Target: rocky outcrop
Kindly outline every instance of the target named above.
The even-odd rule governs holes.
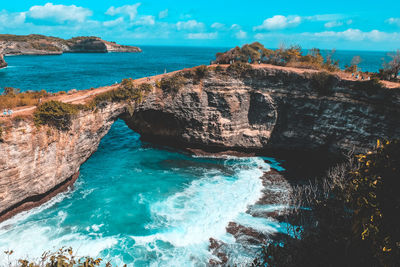
[[[5,60],[3,55],[0,53],[0,69],[3,68],[7,67],[8,65]]]
[[[378,138],[400,138],[400,89],[382,89],[375,93],[357,89],[360,82],[335,79],[328,95],[322,95],[313,86],[313,71],[297,72],[283,68],[258,68],[252,70],[243,76],[232,75],[224,73],[211,72],[196,85],[189,79],[182,90],[173,95],[160,92],[149,96],[143,104],[136,109],[133,116],[124,118],[130,127],[141,134],[145,140],[188,147],[195,147],[218,150],[229,149],[243,151],[256,151],[263,153],[280,150],[323,151],[339,154],[354,148],[358,152],[364,152],[374,146]]]
[[[59,131],[49,127],[36,128],[30,119],[14,121],[12,125],[1,125],[0,158],[0,217],[4,219],[23,207],[31,206],[70,181],[79,170],[80,165],[87,160],[96,149],[100,141],[117,118],[122,118],[129,127],[141,134],[144,140],[180,147],[200,148],[211,151],[230,150],[268,154],[272,151],[290,150],[303,151],[320,151],[321,157],[325,157],[326,153],[340,154],[354,148],[358,152],[364,152],[374,146],[377,138],[400,138],[400,129],[398,121],[400,117],[400,89],[384,89],[374,92],[356,89],[357,82],[335,78],[328,94],[321,95],[313,86],[313,71],[294,71],[289,69],[274,67],[259,67],[240,75],[224,71],[209,70],[201,80],[194,76],[184,75],[184,85],[180,90],[168,93],[157,87],[138,105],[129,102],[113,103],[103,103],[94,111],[88,110],[82,111],[73,120],[70,131]]]
[[[97,53],[120,52],[141,52],[141,49],[137,47],[120,45],[113,42],[109,42],[97,37],[77,37],[66,40],[59,38],[40,35],[29,35],[25,36],[9,35],[0,35],[0,51],[7,55],[58,55],[64,53]]]

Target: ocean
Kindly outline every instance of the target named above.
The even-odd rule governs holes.
[[[254,204],[261,195],[262,185],[260,178],[264,172],[272,168],[279,168],[279,161],[269,165],[262,157],[231,158],[194,157],[166,147],[156,147],[140,140],[140,135],[130,130],[122,121],[118,120],[101,142],[99,148],[86,163],[82,164],[80,175],[73,190],[61,194],[42,206],[20,214],[0,224],[0,252],[14,250],[11,261],[22,258],[39,259],[44,251],[54,251],[62,247],[72,247],[76,255],[99,257],[116,265],[141,266],[205,266],[212,257],[209,251],[209,238],[214,238],[233,245],[236,241],[225,229],[229,222],[242,222],[257,229],[268,226],[269,231],[281,231],[279,223],[272,221],[261,221],[245,214],[248,205]],[[23,91],[44,89],[52,92],[103,86],[112,84],[128,77],[137,78],[209,63],[217,52],[227,50],[223,48],[156,47],[143,47],[143,53],[133,54],[116,53],[104,54],[66,54],[59,56],[18,56],[5,58],[10,66],[0,71],[0,87],[10,86],[19,88]],[[353,55],[360,55],[363,60],[360,66],[363,70],[376,71],[386,53],[372,52],[338,51],[336,55],[342,65],[349,63]],[[252,260],[246,253],[237,253],[233,262],[244,263]],[[7,256],[0,253],[0,266],[7,264]]]

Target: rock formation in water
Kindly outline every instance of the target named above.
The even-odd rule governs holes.
[[[5,60],[3,54],[0,53],[0,69],[3,68],[7,67],[8,65]]]
[[[276,150],[311,151],[320,151],[322,156],[329,152],[339,154],[355,148],[356,152],[364,152],[374,146],[377,138],[400,138],[400,89],[378,89],[361,90],[358,86],[360,82],[337,79],[329,79],[328,88],[321,88],[314,75],[316,71],[307,70],[301,71],[278,67],[263,67],[253,69],[241,74],[225,71],[209,70],[202,79],[185,75],[183,87],[177,91],[169,93],[157,87],[149,94],[141,104],[125,102],[117,103],[104,103],[97,107],[96,111],[82,110],[72,122],[71,129],[66,132],[43,126],[38,130],[30,120],[15,120],[12,125],[1,125],[0,158],[0,218],[6,218],[41,201],[70,182],[79,171],[80,165],[87,160],[96,149],[101,139],[108,131],[116,118],[122,118],[129,127],[141,134],[142,139],[172,146],[198,148],[213,151],[224,150],[255,151],[264,155]]]
[[[2,34],[4,35],[0,35],[0,51],[7,55],[56,55],[64,53],[96,53],[119,52],[141,52],[141,49],[137,47],[131,46],[120,45],[113,42],[109,42],[97,37],[77,37],[66,40],[59,38],[40,35],[29,35],[25,36],[11,35]]]

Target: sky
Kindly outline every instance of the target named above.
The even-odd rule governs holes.
[[[103,1],[99,0],[60,0],[56,1],[24,0],[3,1],[0,5],[0,33],[15,34],[42,34],[65,38],[77,36],[98,36],[104,39],[124,44],[139,45],[166,45],[189,46],[231,47],[257,41],[270,48],[275,48],[281,45],[300,45],[304,48],[317,47],[323,49],[392,51],[400,48],[400,1],[396,0],[352,0],[320,1],[312,0],[291,0],[281,1],[259,0],[233,0],[229,1],[209,0],[198,1],[182,0],[171,1],[167,0],[140,1],[118,0]]]

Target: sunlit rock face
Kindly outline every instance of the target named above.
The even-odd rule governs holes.
[[[353,89],[353,82],[336,79],[330,94],[321,96],[310,83],[312,71],[301,72],[283,68],[259,68],[240,76],[210,72],[199,82],[188,81],[178,93],[167,95],[161,91],[151,94],[142,105],[138,106],[132,116],[123,117],[130,127],[141,134],[143,138],[153,142],[162,142],[172,145],[220,149],[233,149],[249,151],[262,151],[285,149],[308,150],[319,150],[339,154],[354,148],[356,152],[362,152],[372,148],[378,138],[400,138],[400,129],[398,121],[400,114],[400,89],[387,89],[386,95],[376,95]]]
[[[103,103],[94,111],[81,111],[77,117],[72,120],[71,130],[61,131],[45,126],[37,129],[31,120],[16,121],[11,125],[3,125],[0,146],[0,219],[9,217],[17,212],[31,207],[74,181],[81,166],[97,148],[101,139],[108,131],[116,118],[122,118],[130,128],[141,134],[143,140],[166,144],[173,147],[196,148],[213,151],[226,150],[237,150],[247,152],[269,153],[278,150],[319,151],[323,157],[326,153],[339,154],[353,149],[357,152],[364,152],[372,148],[378,138],[400,138],[400,129],[398,121],[400,117],[400,95],[398,89],[387,89],[385,95],[370,93],[353,89],[353,82],[336,79],[330,93],[321,97],[310,83],[313,71],[295,71],[291,69],[271,67],[264,67],[251,70],[242,75],[232,74],[211,70],[200,80],[186,78],[183,86],[178,92],[172,93],[163,92],[160,88],[154,88],[140,105],[131,102],[111,103]]]

